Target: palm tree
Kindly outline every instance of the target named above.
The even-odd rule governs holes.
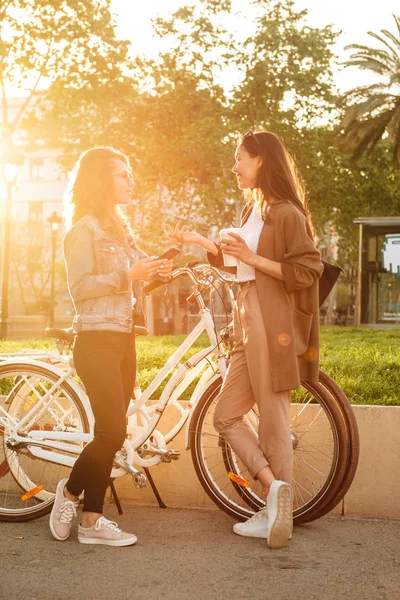
[[[361,69],[370,71],[380,77],[381,81],[370,85],[357,87],[351,90],[344,95],[341,101],[347,107],[343,118],[336,131],[339,135],[339,143],[343,150],[352,150],[355,160],[364,154],[369,155],[380,140],[387,137],[394,143],[394,156],[398,166],[400,166],[400,16],[393,15],[397,29],[395,36],[389,30],[381,30],[380,34],[368,32],[368,35],[378,41],[382,47],[378,48],[355,44],[345,47],[353,52],[345,66],[356,66]]]

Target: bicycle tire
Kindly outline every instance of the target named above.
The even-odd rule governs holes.
[[[335,508],[344,497],[352,483],[357,470],[359,458],[359,451],[360,447],[358,425],[350,403],[345,393],[331,377],[321,371],[319,377],[320,383],[330,391],[335,397],[342,411],[347,424],[349,439],[349,450],[347,467],[343,478],[338,488],[335,493],[326,503],[322,508],[319,517],[323,516]]]
[[[219,378],[205,390],[196,407],[191,421],[190,442],[193,463],[196,473],[203,488],[216,505],[232,517],[238,520],[245,520],[266,504],[259,493],[255,492],[255,486],[245,487],[236,482],[229,479],[220,485],[210,473],[210,469],[219,470],[219,477],[223,479],[229,471],[235,476],[247,480],[242,465],[230,447],[215,433],[207,434],[202,430],[208,414],[218,394],[222,382]],[[327,504],[340,488],[348,467],[349,449],[349,440],[347,422],[341,409],[334,397],[322,384],[312,384],[304,382],[303,386],[311,396],[308,408],[318,410],[314,405],[319,404],[326,415],[326,421],[332,424],[333,431],[332,435],[334,448],[332,452],[332,464],[325,484],[320,486],[316,493],[302,506],[294,507],[294,523],[298,524],[310,521],[319,517]],[[213,438],[211,449],[214,451],[218,440],[219,451],[214,452],[210,459],[205,458],[205,453],[201,448],[203,439],[210,440],[210,434]],[[211,458],[218,461],[218,452],[221,452],[221,461],[212,467]],[[221,464],[224,468],[223,474]]]
[[[42,517],[51,511],[56,487],[59,480],[67,476],[71,468],[35,457],[25,445],[20,448],[8,448],[6,440],[8,431],[1,427],[0,432],[0,521],[8,521],[21,522]],[[22,362],[0,365],[0,394],[8,391],[3,401],[8,413],[18,420],[18,414],[27,413],[38,399],[40,394],[58,381],[58,375],[40,365],[27,365]],[[86,433],[90,431],[87,415],[78,395],[65,380],[56,388],[52,403],[30,429],[53,429],[58,418],[58,424],[64,419],[64,427],[67,428],[66,419],[70,429]],[[21,493],[26,496],[30,484],[33,488],[43,485],[43,489],[32,497],[22,501]]]

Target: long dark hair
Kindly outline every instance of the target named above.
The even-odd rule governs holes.
[[[261,213],[265,215],[265,210],[270,198],[275,198],[288,201],[295,205],[307,218],[312,229],[311,217],[306,204],[304,186],[295,162],[287,150],[283,142],[276,134],[267,131],[247,132],[239,142],[252,157],[260,156],[263,164],[259,168],[255,190],[245,190],[245,199],[255,202],[259,205]]]
[[[68,229],[85,215],[95,216],[102,225],[108,225],[112,226],[117,237],[122,237],[126,234],[132,236],[128,221],[121,211],[110,201],[112,196],[112,161],[116,159],[122,160],[129,167],[129,160],[124,154],[110,147],[95,147],[86,151],[81,155],[74,168],[65,197],[65,215]]]

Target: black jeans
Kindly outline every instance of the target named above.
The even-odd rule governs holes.
[[[67,484],[67,490],[72,494],[78,496],[84,491],[84,511],[102,513],[106,490],[108,486],[115,453],[122,448],[126,435],[126,412],[133,392],[136,373],[136,355],[134,334],[106,331],[87,331],[78,333],[75,342],[73,354],[76,371],[84,384],[88,395],[95,419],[94,439],[86,445],[74,465]]]

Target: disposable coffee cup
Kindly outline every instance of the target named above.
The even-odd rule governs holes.
[[[229,234],[232,233],[240,235],[242,229],[238,228],[230,227],[232,228],[227,228],[220,230],[220,237],[221,241],[224,240],[234,240],[235,238]],[[239,262],[237,258],[233,256],[223,253],[224,265],[230,267],[237,267]]]

